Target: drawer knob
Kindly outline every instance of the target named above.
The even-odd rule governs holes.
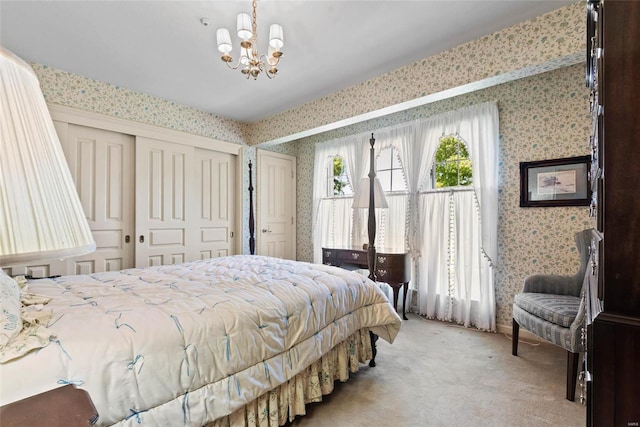
[[[387,274],[387,270],[385,269],[380,269],[377,271],[380,277],[385,277]]]
[[[386,257],[382,256],[381,256],[377,258],[377,261],[380,263],[385,263],[386,261]]]
[[[358,260],[360,256],[360,254],[358,253],[352,253],[351,255],[354,260]]]

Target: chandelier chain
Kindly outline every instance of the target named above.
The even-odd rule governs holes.
[[[256,9],[257,11],[257,0],[252,0],[252,27],[254,46],[257,42],[257,14]]]

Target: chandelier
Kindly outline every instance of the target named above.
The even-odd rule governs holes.
[[[230,35],[229,31],[225,28],[218,29],[216,34],[218,50],[222,53],[221,59],[226,63],[228,67],[234,70],[240,68],[247,79],[251,76],[255,81],[262,71],[266,71],[267,78],[273,79],[276,75],[278,71],[277,67],[283,54],[281,50],[283,44],[283,30],[281,25],[277,24],[270,25],[268,52],[267,55],[259,54],[257,46],[256,0],[252,0],[252,16],[246,13],[240,13],[237,18],[237,32],[238,36],[241,40],[240,45],[240,55],[237,65],[232,65],[233,59],[231,55],[232,47]]]

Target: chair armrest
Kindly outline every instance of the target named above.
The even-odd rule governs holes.
[[[538,274],[526,277],[524,281],[523,292],[543,293],[561,295],[578,295],[580,289],[575,276],[567,276]]]

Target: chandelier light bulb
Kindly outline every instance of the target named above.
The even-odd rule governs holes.
[[[246,48],[242,47],[241,50],[240,62],[242,65],[246,65],[249,64],[251,56],[250,50]]]

